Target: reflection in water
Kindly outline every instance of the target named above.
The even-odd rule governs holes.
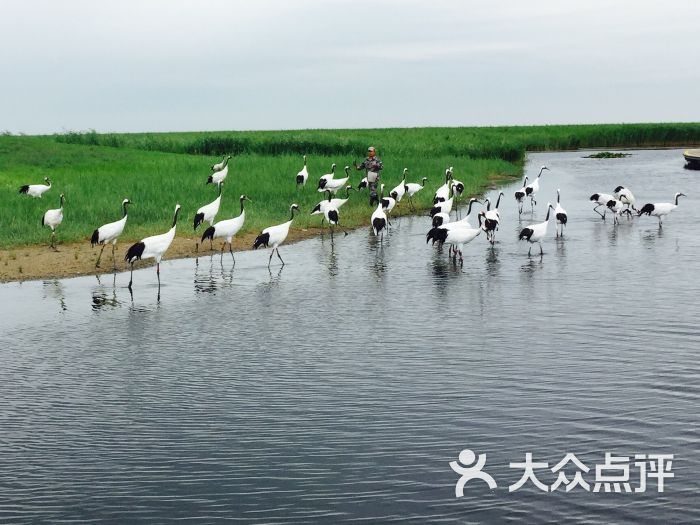
[[[63,282],[56,280],[51,281],[44,281],[43,284],[44,294],[44,298],[49,298],[58,300],[60,306],[60,310],[63,312],[67,311],[67,307],[65,299],[65,291]]]
[[[543,266],[545,256],[544,254],[536,253],[528,257],[525,263],[520,266],[521,272],[528,274],[529,273],[533,273],[537,270],[541,269]]]
[[[556,252],[559,257],[565,257],[566,253],[566,249],[567,243],[564,236],[556,238],[555,237]]]
[[[286,265],[282,265],[275,271],[269,267],[267,268],[269,276],[269,282],[260,283],[259,288],[265,292],[269,292],[279,286],[281,282],[281,277]]]
[[[500,264],[499,254],[501,250],[497,243],[496,243],[485,250],[485,264],[486,270],[489,276],[494,278],[498,276],[499,272]]]
[[[156,288],[155,304],[149,303],[138,304],[136,301],[143,301],[153,297],[150,291],[154,286],[142,287],[135,288],[137,290],[126,288],[130,295],[130,301],[131,303],[129,309],[130,313],[140,313],[153,311],[159,309],[161,305],[161,287],[159,283]]]
[[[371,232],[366,235],[366,250],[369,260],[369,269],[374,276],[377,283],[381,283],[387,268],[384,258],[385,256],[385,251],[390,245],[390,237],[387,233],[382,240],[382,235],[376,236]]]
[[[462,272],[461,267],[458,263],[456,264],[452,257],[448,257],[448,250],[443,246],[430,250],[433,252],[431,258],[432,282],[435,288],[436,296],[443,300],[449,298],[450,287],[454,285]]]
[[[210,256],[208,265],[200,264],[200,259],[198,256],[195,261],[194,288],[196,293],[214,293],[217,289],[217,284],[213,275],[213,256]]]
[[[327,261],[326,265],[329,271],[329,275],[333,277],[337,276],[339,268],[338,265],[338,258],[335,249],[335,242],[333,237],[329,237],[327,240],[325,235],[322,235],[321,239],[321,243],[322,247],[327,248],[325,252],[327,255]],[[329,250],[325,245],[330,245]]]
[[[196,293],[207,293],[212,294],[221,288],[231,286],[233,282],[234,266],[233,261],[229,261],[230,269],[227,270],[223,260],[219,257],[214,254],[209,256],[208,261],[206,257],[202,257],[202,262],[200,265],[200,258],[195,258],[194,288]]]
[[[101,280],[99,274],[95,275],[99,286],[99,288],[92,291],[92,309],[96,311],[107,308],[119,308],[121,305],[117,298],[116,285],[116,278],[117,274],[115,271],[112,276],[112,285],[111,296],[103,289]]]

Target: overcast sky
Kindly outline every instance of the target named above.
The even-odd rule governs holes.
[[[366,1],[274,0],[227,1],[219,0],[61,0],[0,0],[0,130],[30,133],[49,133],[69,130],[132,131],[219,130],[439,126],[615,122],[700,121],[700,2],[696,0],[644,1],[587,0],[583,1],[403,0]]]

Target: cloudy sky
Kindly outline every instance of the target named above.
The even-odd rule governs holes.
[[[419,0],[327,0],[124,0],[109,2],[89,0],[0,0],[0,130],[30,133],[49,133],[69,130],[140,131],[389,127],[616,122],[700,121],[700,39],[697,32],[700,4],[697,0],[641,1],[590,0],[582,1]]]

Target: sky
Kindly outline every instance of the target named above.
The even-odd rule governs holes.
[[[108,132],[521,125],[535,124],[700,121],[700,3],[696,0],[640,1],[372,0],[252,0],[248,1],[200,0],[0,0],[0,131],[33,134],[89,130]]]

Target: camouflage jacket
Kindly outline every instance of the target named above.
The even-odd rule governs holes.
[[[373,159],[368,157],[360,164],[357,167],[358,170],[364,169],[368,171],[377,173],[383,169],[383,163],[376,155]]]

